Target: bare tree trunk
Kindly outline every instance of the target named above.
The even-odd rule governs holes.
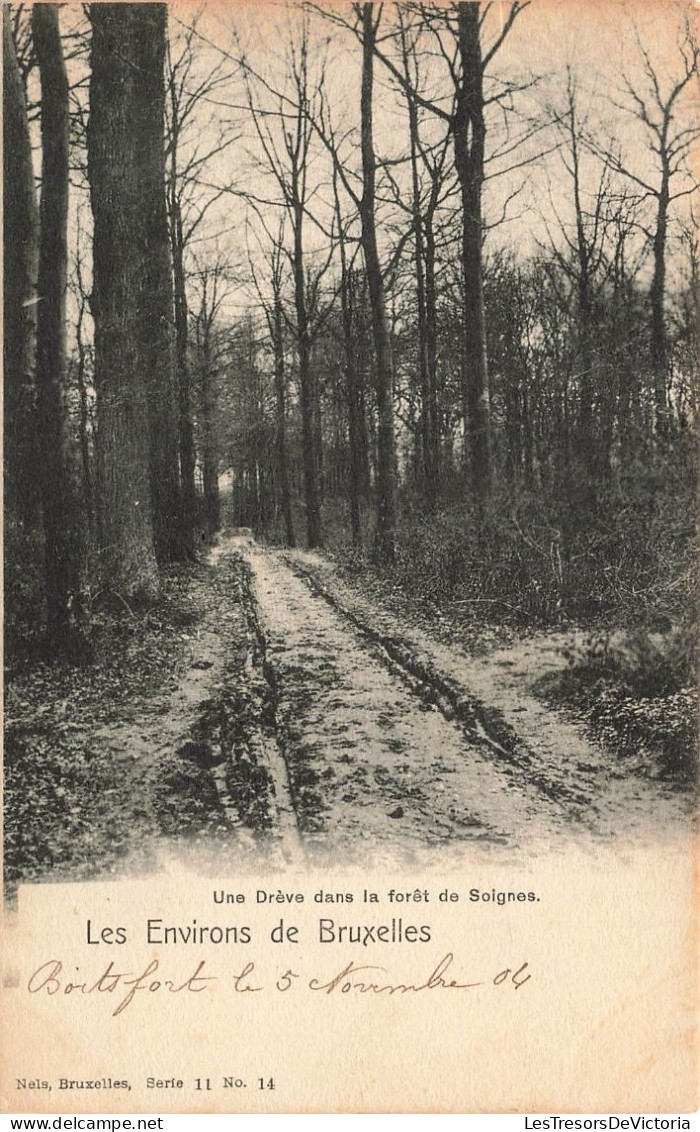
[[[522,391],[522,454],[524,477],[526,486],[530,489],[534,489],[535,483],[533,425],[533,415],[527,381],[524,381]]]
[[[296,186],[299,172],[295,167],[292,173],[293,190],[295,198],[293,262],[295,305],[296,309],[303,453],[304,486],[307,526],[307,541],[309,548],[319,547],[322,543],[319,480],[319,467],[315,421],[315,385],[311,368],[311,342],[306,297],[306,281],[304,267],[303,228],[303,210]]]
[[[593,322],[593,306],[588,244],[585,233],[579,178],[578,153],[578,140],[572,125],[571,138],[571,152],[577,239],[576,247],[579,264],[577,284],[578,298],[579,376],[579,426],[582,467],[589,478],[593,477],[595,468],[593,426],[593,350],[592,346]]]
[[[483,72],[480,41],[480,5],[463,0],[458,5],[458,43],[462,69],[455,112],[452,123],[456,168],[460,184],[462,215],[462,267],[464,286],[463,378],[465,382],[464,398],[466,411],[465,430],[468,429],[472,487],[477,500],[484,501],[489,492],[491,473],[491,432],[489,379],[487,363],[482,261],[482,193],[486,129],[484,115]]]
[[[368,503],[370,498],[371,480],[367,396],[370,363],[365,320],[367,313],[367,286],[366,275],[358,276],[357,272],[351,270],[348,274],[348,296],[351,315],[351,336],[356,384],[355,388],[357,409],[356,422],[358,492],[361,503]]]
[[[668,365],[665,320],[665,292],[666,266],[665,262],[670,198],[670,175],[666,155],[662,153],[662,177],[657,199],[657,216],[653,242],[653,274],[649,295],[651,312],[650,337],[657,433],[662,436],[668,431]]]
[[[352,287],[347,268],[343,233],[340,237],[341,261],[341,296],[345,357],[346,387],[348,406],[349,480],[349,498],[352,540],[355,547],[361,544],[361,522],[360,503],[362,496],[362,440],[361,435],[364,425],[359,385],[359,378],[353,329]],[[366,454],[366,436],[363,446]]]
[[[182,499],[181,531],[183,550],[187,556],[193,556],[196,507],[195,465],[196,459],[191,399],[191,383],[188,360],[188,308],[185,281],[183,224],[178,191],[178,125],[174,89],[171,82],[171,97],[173,101],[170,146],[170,175],[168,209],[169,230],[173,275],[176,367],[177,375],[179,453]]]
[[[320,276],[311,281],[310,261],[305,244],[305,221],[310,200],[309,177],[313,115],[320,99],[320,79],[314,86],[309,79],[309,43],[308,22],[303,19],[298,41],[290,41],[288,76],[293,85],[293,95],[276,94],[274,114],[258,108],[254,102],[252,84],[260,86],[260,78],[244,65],[252,122],[265,152],[267,165],[278,186],[292,231],[292,246],[290,250],[296,318],[295,332],[299,373],[299,402],[302,431],[303,496],[306,514],[307,543],[310,548],[322,545],[321,488],[322,456],[318,383],[312,362],[312,347],[317,330],[319,313],[316,306]],[[270,117],[277,119],[281,137],[276,138],[270,127]],[[266,81],[262,85],[268,95],[273,93],[273,88]]]
[[[220,441],[217,366],[212,337],[216,317],[221,301],[218,291],[219,279],[219,269],[216,265],[213,269],[205,268],[201,273],[201,294],[200,307],[196,322],[197,365],[199,375],[202,471],[205,523],[208,534],[212,536],[221,526],[221,504],[219,487]],[[212,280],[211,292],[209,288],[210,276]]]
[[[320,386],[318,370],[313,344],[310,351],[310,382],[312,402],[312,411],[314,442],[314,449],[316,456],[317,478],[319,501],[322,506],[325,499],[327,487],[326,480],[326,456],[323,443],[323,422],[321,406]]]
[[[211,323],[212,319],[206,309],[206,281],[203,290],[201,320],[201,367],[202,417],[202,462],[204,503],[206,528],[209,535],[213,535],[221,526],[221,512],[219,486],[219,455],[216,431],[216,417],[217,403],[211,344]]]
[[[178,451],[178,429],[173,332],[173,287],[166,198],[165,157],[165,86],[164,75],[167,27],[167,5],[162,3],[114,5],[131,10],[128,17],[118,14],[118,18],[132,20],[135,36],[138,69],[135,85],[135,128],[140,135],[141,183],[144,243],[141,247],[143,276],[142,291],[144,306],[140,330],[147,385],[150,425],[150,457],[154,539],[157,562],[164,563],[186,557],[187,549],[184,544]]]
[[[10,8],[3,6],[3,110],[4,116],[3,177],[4,327],[3,350],[4,392],[4,496],[6,512],[22,524],[29,523],[37,510],[38,502],[34,480],[36,465],[35,451],[33,367],[37,308],[35,299],[38,247],[38,217],[25,96],[12,37]]]
[[[428,426],[427,435],[429,472],[434,482],[431,498],[437,499],[440,491],[441,470],[440,461],[440,427],[437,382],[437,292],[435,270],[436,253],[433,217],[437,205],[438,183],[434,180],[429,207],[424,217],[425,239],[425,320],[429,404],[428,411]]]
[[[96,3],[89,8],[93,30],[88,139],[88,167],[94,223],[92,308],[95,324],[95,377],[97,412],[98,497],[101,540],[109,585],[123,595],[153,598],[158,588],[152,511],[162,503],[156,486],[152,505],[151,442],[155,424],[148,384],[153,381],[153,350],[145,348],[148,335],[165,355],[165,367],[158,356],[161,380],[170,358],[168,311],[153,307],[154,297],[150,292],[153,203],[147,197],[160,190],[147,166],[153,162],[152,144],[162,145],[162,102],[150,100],[151,87],[158,85],[159,61],[149,41],[165,21],[161,5]],[[167,413],[162,426],[170,427]]]
[[[54,648],[64,647],[67,643],[70,601],[77,594],[78,574],[75,532],[75,510],[71,496],[63,393],[66,375],[66,343],[67,233],[69,168],[69,95],[56,6],[40,3],[32,8],[32,33],[41,79],[42,178],[41,182],[36,379],[38,436],[41,447],[40,467],[44,537],[44,561],[48,638]]]
[[[80,249],[82,238],[80,222],[78,222],[76,239],[77,249],[75,272],[75,290],[77,302],[76,341],[78,357],[77,362],[76,375],[79,397],[79,423],[78,428],[83,484],[83,498],[89,531],[93,532],[95,520],[95,499],[90,434],[92,426],[89,403],[87,369],[87,354],[84,329],[85,317],[89,302],[84,281]]]
[[[658,69],[638,36],[637,46],[645,82],[635,88],[630,82],[626,82],[630,100],[629,109],[646,133],[651,153],[656,159],[659,178],[657,185],[640,177],[638,169],[627,168],[617,153],[608,153],[614,169],[632,181],[635,192],[641,186],[647,195],[656,200],[656,222],[652,239],[653,273],[649,294],[650,310],[650,346],[656,433],[663,438],[669,430],[669,375],[665,315],[666,267],[669,209],[673,201],[692,192],[692,188],[684,187],[675,190],[674,185],[693,169],[693,159],[700,134],[696,117],[690,124],[684,115],[676,116],[676,110],[686,99],[689,91],[697,88],[700,51],[692,21],[686,16],[682,38],[677,41],[680,72],[669,84],[667,68]]]
[[[434,465],[433,430],[432,415],[433,399],[428,340],[423,211],[421,205],[418,169],[418,115],[415,100],[408,98],[412,192],[412,203],[415,249],[416,297],[418,312],[418,342],[421,401],[420,433],[421,439],[421,474],[422,488],[429,506],[435,506],[437,492],[437,477]]]
[[[276,410],[277,469],[282,510],[285,524],[285,534],[287,545],[293,548],[296,544],[291,507],[291,498],[289,482],[286,433],[286,383],[283,332],[282,305],[278,282],[275,280],[275,289],[273,313],[273,337]]]
[[[577,463],[583,480],[582,486],[584,499],[591,503],[595,497],[595,481],[599,469],[597,457],[597,437],[593,419],[594,359],[593,339],[594,287],[592,256],[595,251],[595,237],[590,238],[587,232],[582,195],[580,163],[581,130],[577,120],[576,98],[574,85],[569,77],[567,115],[567,165],[571,174],[576,229],[575,252],[578,262],[578,269],[576,278],[579,390]]]
[[[439,451],[436,388],[436,317],[434,216],[438,203],[440,183],[439,160],[432,165],[421,148],[418,107],[411,85],[410,60],[415,58],[415,45],[409,43],[404,25],[401,19],[401,39],[409,129],[415,271],[418,318],[418,352],[421,398],[420,421],[420,486],[430,507],[435,507],[439,489]],[[421,154],[430,175],[430,192],[426,206],[422,203],[419,170],[419,158]]]
[[[81,458],[84,504],[89,528],[93,527],[95,515],[93,478],[90,445],[90,419],[86,373],[86,354],[83,333],[83,324],[87,299],[81,295],[76,328],[76,334],[78,353],[78,361],[76,374],[79,396],[79,438]]]
[[[338,232],[338,245],[341,273],[340,286],[341,309],[343,332],[345,380],[348,413],[348,440],[349,458],[348,495],[352,541],[354,546],[361,545],[361,526],[360,503],[362,493],[361,482],[361,431],[364,423],[361,418],[362,408],[360,398],[358,363],[353,332],[353,282],[347,256],[346,236],[339,193],[337,160],[334,154],[333,180],[335,216]]]
[[[516,483],[521,479],[523,462],[522,453],[522,431],[524,420],[523,407],[521,403],[521,375],[517,367],[511,366],[505,374],[505,390],[503,394],[504,410],[504,430],[507,443],[505,458],[505,475],[509,482]]]
[[[384,285],[378,253],[374,210],[375,204],[376,165],[373,137],[373,63],[376,29],[373,20],[373,3],[365,3],[362,8],[363,24],[363,63],[361,93],[361,134],[363,177],[363,191],[360,209],[362,224],[362,240],[369,291],[376,364],[377,430],[377,526],[376,549],[378,557],[385,561],[393,561],[395,550],[395,463],[393,397],[393,373],[390,338],[386,313]]]
[[[191,399],[190,376],[188,360],[188,309],[185,285],[184,252],[182,237],[182,223],[178,202],[171,202],[170,228],[173,269],[176,367],[177,371],[179,452],[182,498],[182,539],[184,552],[190,557],[194,552],[194,534],[196,511],[195,465],[196,459]]]

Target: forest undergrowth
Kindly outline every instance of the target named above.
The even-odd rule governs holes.
[[[223,819],[215,788],[190,754],[191,742],[181,745],[191,728],[187,703],[180,693],[189,668],[201,669],[204,684],[215,677],[214,657],[198,646],[207,619],[218,624],[218,650],[227,652],[232,664],[245,647],[246,623],[236,603],[229,574],[200,562],[163,571],[159,599],[148,608],[114,604],[109,608],[95,608],[82,624],[87,644],[83,663],[37,660],[35,648],[24,654],[25,661],[6,674],[4,728],[5,801],[4,868],[7,892],[19,881],[40,880],[48,874],[73,879],[92,876],[97,868],[106,876],[119,870],[127,857],[136,866],[146,864],[159,836],[205,836],[217,830]]]

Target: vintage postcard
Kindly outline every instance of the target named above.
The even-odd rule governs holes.
[[[168,3],[3,4],[4,491],[4,886],[0,1105],[5,1113],[665,1113],[665,1128],[684,1129],[697,1105],[695,530],[698,331],[698,25],[691,2],[555,0],[364,4],[176,0]]]

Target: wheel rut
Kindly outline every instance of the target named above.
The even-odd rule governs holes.
[[[286,565],[316,594],[325,600],[332,609],[366,637],[383,663],[425,702],[435,706],[447,720],[456,719],[463,726],[468,741],[486,750],[498,761],[506,761],[523,772],[542,793],[556,804],[565,802],[571,817],[585,823],[590,799],[549,779],[536,768],[530,750],[497,709],[489,706],[414,653],[406,641],[384,634],[343,604],[309,569],[297,561],[285,556]]]
[[[385,638],[340,604],[297,565],[248,541],[239,548],[248,567],[249,597],[245,598],[256,641],[257,663],[268,687],[278,760],[277,781],[288,783],[287,815],[293,811],[306,853],[340,855],[346,860],[371,853],[374,860],[412,852],[450,842],[473,846],[518,846],[555,837],[568,820],[562,798],[523,771],[524,754],[505,725],[484,727],[485,709],[407,656],[400,641]]]
[[[266,658],[266,644],[254,595],[249,566],[236,548],[236,539],[227,539],[217,555],[226,597],[221,616],[234,622],[233,631],[222,618],[219,631],[228,644],[220,646],[223,655],[215,681],[210,684],[208,695],[201,697],[187,728],[172,749],[174,757],[157,762],[152,777],[159,781],[154,793],[166,803],[156,807],[162,833],[168,842],[180,841],[180,851],[188,846],[195,857],[211,842],[211,858],[244,860],[258,856],[277,864],[295,865],[305,858],[286,761],[277,739],[275,678]],[[183,829],[180,806],[175,810],[167,803],[174,795],[192,797],[189,809],[196,817]]]
[[[368,599],[359,599],[332,575],[331,567],[309,555],[266,549],[240,533],[222,543],[229,612],[238,625],[223,671],[177,752],[191,768],[185,787],[198,794],[204,839],[216,830],[218,849],[243,862],[256,851],[279,863],[359,863],[375,865],[434,860],[435,850],[449,846],[452,857],[554,848],[613,836],[621,814],[636,814],[605,752],[590,748],[553,717],[541,718],[531,697],[510,695],[505,710],[503,680],[490,684],[478,666],[445,645],[432,646],[408,624],[404,637],[400,623]],[[178,778],[169,793],[183,786]]]

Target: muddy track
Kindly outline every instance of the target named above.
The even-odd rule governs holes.
[[[245,676],[257,686],[260,702],[259,728],[254,728],[252,742],[256,749],[257,762],[266,767],[270,777],[271,793],[269,802],[273,824],[281,834],[290,852],[295,856],[303,855],[297,810],[297,801],[280,739],[277,717],[278,703],[278,688],[274,669],[267,656],[267,643],[261,623],[259,607],[254,595],[250,566],[243,557],[239,557],[242,573],[240,598],[252,644],[244,664]]]
[[[407,686],[426,703],[434,705],[447,720],[457,719],[463,727],[467,738],[499,761],[505,760],[525,774],[528,778],[546,797],[555,802],[565,802],[571,816],[583,823],[587,821],[589,801],[586,797],[551,780],[538,769],[528,747],[507,722],[498,709],[487,705],[427,662],[416,656],[407,642],[381,632],[348,608],[320,582],[311,570],[289,556],[285,556],[286,565],[317,595],[324,599],[333,610],[345,619],[371,643],[375,653],[392,673],[402,679]]]
[[[635,838],[638,842],[687,827],[687,805],[660,784],[631,774],[616,750],[590,743],[580,727],[536,699],[535,681],[563,659],[561,635],[529,639],[473,655],[364,588],[348,584],[331,561],[313,552],[268,550],[243,531],[224,535],[183,589],[179,582],[157,620],[157,649],[148,624],[115,638],[119,651],[97,674],[75,675],[68,700],[63,682],[55,680],[47,700],[46,679],[14,690],[6,732],[10,786],[23,819],[13,827],[12,879],[43,879],[46,870],[67,880],[182,866],[217,875],[228,866],[237,873],[309,865],[381,867],[402,863],[431,867],[440,861],[519,860],[521,853],[565,852],[571,843]]]
[[[673,785],[636,771],[639,759],[630,759],[613,745],[604,744],[588,735],[581,721],[544,703],[538,693],[540,682],[562,673],[586,637],[580,630],[544,632],[503,643],[492,641],[473,652],[446,636],[446,623],[436,624],[433,631],[422,616],[413,617],[404,605],[344,577],[337,565],[317,552],[284,551],[285,564],[313,599],[320,601],[365,641],[385,667],[390,665],[447,719],[455,717],[470,748],[479,750],[496,769],[512,771],[515,786],[524,790],[535,789],[542,802],[545,821],[558,809],[565,814],[569,836],[617,839],[623,834],[640,843],[648,842],[654,830],[661,835],[686,826],[693,806]]]
[[[449,844],[455,854],[562,846],[566,841],[615,836],[624,828],[640,831],[654,812],[664,826],[675,824],[675,805],[622,772],[610,752],[590,746],[565,723],[534,701],[504,658],[473,662],[458,650],[437,643],[343,583],[321,556],[265,549],[243,532],[224,538],[214,555],[213,591],[200,653],[182,682],[185,691],[213,661],[214,678],[197,693],[190,718],[166,757],[154,760],[149,786],[163,837],[171,842],[191,841],[219,865],[225,857],[240,864],[261,854],[277,865],[334,861],[376,863],[417,858]]]
[[[303,854],[294,802],[285,760],[278,744],[276,718],[276,691],[272,670],[266,659],[266,641],[260,625],[248,564],[238,552],[229,552],[220,567],[225,570],[227,597],[239,620],[236,647],[227,653],[220,680],[200,703],[183,740],[175,748],[176,759],[164,767],[164,796],[190,794],[206,803],[199,824],[201,834],[224,829],[235,840],[244,843],[248,837],[280,842],[284,857],[294,860]],[[164,835],[173,836],[178,831],[166,807],[159,815]]]
[[[278,755],[278,779],[288,785],[289,821],[293,813],[305,853],[339,859],[387,860],[449,843],[467,848],[551,844],[564,832],[589,831],[585,798],[549,777],[532,759],[528,746],[497,711],[430,664],[397,635],[383,632],[347,606],[296,559],[241,538],[234,543],[247,565],[246,615],[255,641],[255,662],[267,684],[268,720]]]

